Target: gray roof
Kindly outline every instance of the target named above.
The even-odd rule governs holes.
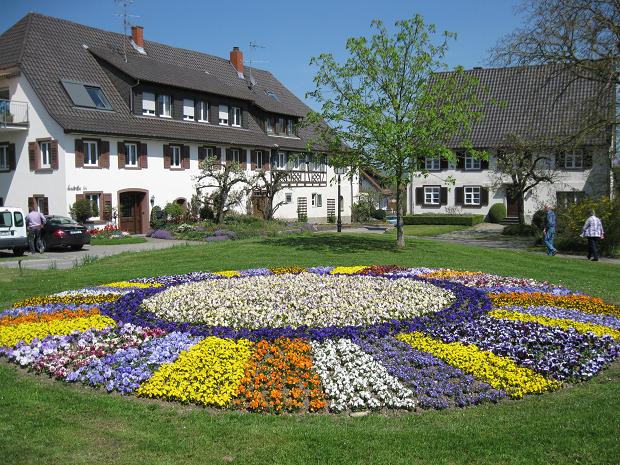
[[[129,45],[127,49],[127,63],[122,59],[123,35],[86,26],[65,20],[34,13],[30,13],[0,36],[0,69],[17,66],[26,77],[48,112],[66,132],[86,132],[96,134],[108,134],[271,147],[276,144],[283,148],[304,149],[309,130],[300,130],[300,139],[296,138],[268,136],[261,131],[144,117],[133,115],[112,81],[97,60],[103,59],[131,76],[157,83],[193,89],[248,101],[268,111],[296,116],[304,116],[311,110],[268,71],[251,69],[257,84],[250,91],[248,81],[240,78],[228,59],[145,40],[146,56],[141,55]],[[62,86],[60,80],[70,80],[100,85],[115,111],[100,111],[75,107]],[[266,91],[277,93],[278,101],[266,95]]]
[[[523,137],[549,143],[564,141],[572,135],[581,127],[592,110],[591,105],[594,101],[598,102],[597,111],[611,111],[613,107],[613,94],[601,94],[602,85],[594,80],[578,79],[565,68],[558,65],[539,65],[535,66],[498,68],[477,68],[465,72],[479,79],[481,89],[486,89],[485,97],[489,103],[482,109],[484,115],[481,121],[474,126],[471,136],[473,145],[480,148],[500,147],[507,134],[513,133]],[[581,143],[596,145],[603,145],[608,143],[609,134],[598,132],[590,135]],[[607,99],[609,108],[600,108],[601,95]],[[456,149],[462,143],[456,139],[449,144]]]

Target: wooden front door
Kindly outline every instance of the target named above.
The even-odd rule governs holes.
[[[252,216],[259,217],[263,217],[263,213],[267,207],[267,199],[266,192],[255,190],[252,194],[251,198],[252,210]]]
[[[507,189],[507,217],[514,218],[519,217],[519,201],[518,196],[512,194]]]
[[[142,233],[142,209],[144,204],[145,194],[144,192],[132,191],[119,193],[119,214],[120,228],[132,234],[138,234]]]

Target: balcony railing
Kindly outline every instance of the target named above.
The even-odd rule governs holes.
[[[0,99],[0,127],[15,126],[28,126],[29,122],[29,103],[9,100]]]
[[[283,182],[283,185],[291,187],[298,187],[307,186],[312,187],[327,186],[327,173],[318,171],[297,171],[291,170]]]

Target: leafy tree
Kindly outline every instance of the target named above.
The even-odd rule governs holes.
[[[512,197],[519,200],[519,210],[518,215],[520,224],[525,224],[524,207],[525,195],[541,183],[554,183],[560,174],[551,167],[551,159],[544,154],[545,150],[549,150],[544,142],[538,143],[534,140],[526,139],[514,134],[507,134],[501,146],[496,149],[496,164],[492,172],[494,186],[495,190],[506,184],[507,193]]]
[[[227,162],[224,166],[217,157],[212,157],[204,160],[200,163],[200,173],[194,177],[195,181],[196,194],[200,196],[203,189],[208,188],[216,188],[213,192],[208,195],[208,201],[212,204],[214,215],[214,219],[217,224],[221,224],[224,218],[224,214],[232,207],[239,204],[245,195],[248,181],[245,171],[238,162]],[[235,190],[235,186],[244,188]]]
[[[397,217],[397,246],[404,247],[403,218],[405,201],[405,188],[412,174],[424,171],[423,165],[417,162],[427,156],[455,158],[447,143],[457,137],[474,155],[481,155],[472,149],[467,137],[475,121],[481,116],[478,109],[482,103],[478,96],[477,82],[460,68],[450,73],[439,73],[448,69],[443,62],[449,43],[456,35],[445,31],[437,40],[435,26],[425,24],[421,16],[417,15],[411,19],[396,21],[393,34],[377,19],[370,24],[377,31],[369,37],[349,38],[346,45],[349,57],[342,63],[338,63],[330,53],[324,53],[310,61],[319,68],[314,78],[315,90],[307,94],[321,105],[321,112],[309,115],[306,122],[315,126],[315,136],[310,145],[328,151],[332,156],[332,163],[339,166],[351,166],[353,172],[360,167],[369,167],[384,174],[387,180],[395,189]]]
[[[75,219],[79,223],[84,223],[93,216],[92,204],[89,200],[84,198],[76,201],[70,208],[70,213],[73,219]]]

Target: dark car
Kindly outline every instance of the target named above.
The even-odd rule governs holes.
[[[69,247],[74,250],[80,250],[86,244],[90,244],[90,235],[86,227],[79,224],[69,217],[51,215],[46,217],[46,223],[43,228],[42,233],[43,248],[46,250],[56,247]]]

